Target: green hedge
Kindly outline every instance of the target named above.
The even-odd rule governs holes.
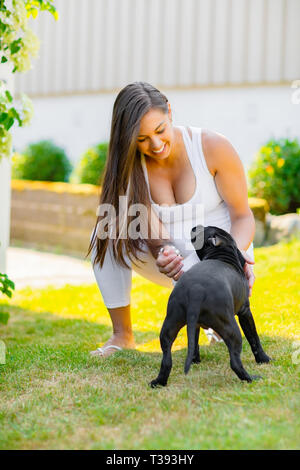
[[[266,199],[269,205],[271,213],[278,215],[289,212],[295,212],[300,206],[300,147],[297,139],[291,140],[282,138],[277,140],[273,139],[268,141],[259,151],[248,172],[249,182],[249,196]]]
[[[104,142],[89,148],[84,152],[78,164],[72,174],[70,178],[70,182],[75,183],[90,184],[99,185],[101,181],[103,174],[105,166],[107,156],[108,148],[108,143]]]
[[[22,153],[14,153],[12,160],[12,178],[16,179],[20,179],[44,181],[60,181],[64,182],[68,181],[70,174],[72,170],[72,166],[64,150],[49,140],[42,140],[28,145]]]

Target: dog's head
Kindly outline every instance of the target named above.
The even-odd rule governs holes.
[[[245,259],[237,246],[235,241],[229,233],[222,229],[214,226],[203,227],[202,225],[198,225],[191,230],[191,241],[200,260],[211,258],[218,259],[218,254],[223,257],[227,255],[236,260],[238,264],[243,268],[245,263]]]

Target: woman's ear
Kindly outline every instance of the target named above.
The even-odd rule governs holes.
[[[168,115],[171,122],[172,122],[172,112],[170,103],[168,103]]]

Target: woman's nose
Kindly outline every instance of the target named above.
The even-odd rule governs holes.
[[[157,151],[155,150],[160,150],[163,144],[163,143],[159,137],[154,137],[156,138],[153,138],[151,142],[151,146],[152,150]]]

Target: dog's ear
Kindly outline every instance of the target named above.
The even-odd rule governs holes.
[[[215,236],[210,237],[207,239],[207,243],[208,241],[212,246],[217,247],[221,245],[222,243],[221,237],[220,239],[219,237],[215,235]]]

